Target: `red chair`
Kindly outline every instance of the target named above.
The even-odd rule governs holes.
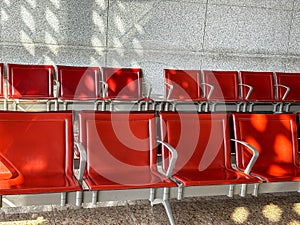
[[[142,78],[142,70],[139,68],[116,68],[102,67],[102,80],[106,83],[107,87],[104,84],[103,88],[104,92],[103,97],[112,101],[112,103],[128,103],[139,104],[139,111],[141,108],[141,104],[146,103],[146,111],[148,108],[148,103],[153,101],[150,99],[150,95],[151,87],[146,97],[143,97]]]
[[[211,111],[215,111],[216,105],[219,104],[232,104],[236,105],[236,111],[240,110],[241,101],[239,97],[238,78],[238,71],[219,71],[203,70],[203,78],[202,83],[204,86],[204,94],[206,99],[211,102],[212,106]]]
[[[176,149],[178,156],[173,172],[173,177],[186,187],[193,186],[218,185],[225,185],[246,184],[260,182],[260,180],[250,176],[246,173],[241,172],[233,169],[231,165],[230,134],[227,114],[202,114],[184,112],[180,113],[170,112],[162,112],[159,114],[161,131],[162,136],[161,139]],[[164,145],[162,151],[163,166],[169,166],[169,153]],[[225,191],[231,196],[233,195],[231,187]],[[245,195],[245,187],[241,191],[241,195]],[[253,162],[248,165],[251,167]]]
[[[242,101],[243,101],[249,104],[250,108],[249,109],[250,113],[253,109],[254,104],[261,104],[265,105],[267,104],[271,104],[274,106],[274,110],[276,109],[274,105],[276,101],[275,97],[274,84],[274,80],[273,73],[271,72],[259,72],[241,71],[240,74],[241,97]]]
[[[53,70],[54,72],[52,65],[30,65],[12,64],[8,64],[7,67],[8,96],[8,98],[14,102],[15,106],[15,111],[17,108],[21,108],[20,103],[36,103],[41,102],[47,104],[47,110],[49,110],[50,105],[50,101],[54,99],[53,86],[54,75]]]
[[[0,134],[2,138],[0,145],[0,195],[33,194],[63,192],[61,205],[65,205],[66,192],[80,191],[81,187],[74,176],[73,169],[73,145],[72,118],[72,112],[9,112],[5,111],[0,113]]]
[[[296,181],[300,181],[300,170],[298,158],[298,146],[297,131],[296,114],[237,114],[232,114],[233,121],[234,139],[241,141],[254,148],[259,152],[259,157],[252,168],[251,173],[252,174],[262,178],[267,182]],[[235,147],[236,151],[236,162],[239,169],[244,170],[251,156],[247,148],[237,142]]]
[[[276,72],[275,74],[276,86],[278,101],[285,103],[286,103],[286,111],[289,111],[289,106],[292,104],[299,104],[300,100],[299,87],[300,89],[300,73],[290,73]]]
[[[175,111],[177,105],[180,104],[191,104],[191,103],[199,105],[199,111],[201,108],[202,104],[200,104],[203,100],[201,91],[200,78],[200,70],[186,70],[168,69],[164,69],[164,75],[166,87],[165,92],[165,98],[167,102],[173,105],[173,111]],[[168,110],[168,104],[167,107]]]
[[[86,148],[87,160],[86,169],[83,178],[89,189],[95,192],[92,202],[97,203],[97,191],[102,190],[126,190],[153,189],[177,186],[165,176],[161,175],[157,169],[157,162],[156,155],[157,153],[156,144],[155,116],[154,112],[129,112],[127,113],[121,112],[82,111],[79,115],[79,140],[85,150]],[[174,222],[168,201],[165,199],[154,200],[153,191],[150,197],[152,204],[161,203],[164,205],[170,220]]]
[[[58,97],[62,100],[64,104],[64,108],[67,109],[67,105],[71,103],[73,104],[80,103],[87,103],[87,102],[91,103],[96,104],[98,100],[102,97],[99,92],[99,67],[87,67],[65,66],[57,66],[57,80],[60,84],[59,93]]]

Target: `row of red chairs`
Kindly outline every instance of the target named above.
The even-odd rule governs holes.
[[[83,196],[87,193],[92,193],[92,203],[100,202],[103,193],[110,190],[109,195],[121,190],[132,190],[135,194],[144,189],[149,189],[148,195],[152,205],[159,203],[164,205],[171,224],[175,223],[168,200],[170,196],[170,190],[175,191],[178,199],[189,196],[187,191],[192,187],[202,187],[209,186],[211,195],[212,187],[224,187],[226,193],[231,197],[239,191],[243,197],[247,192],[247,186],[254,185],[252,192],[257,195],[260,186],[272,183],[300,181],[300,169],[298,157],[298,146],[299,114],[217,113],[175,112],[117,112],[83,111],[78,114],[79,128],[79,141],[73,141],[72,111],[50,112],[17,112],[1,111],[0,116],[0,135],[3,139],[0,143],[0,195],[25,194],[34,194],[58,192],[62,192],[62,204],[66,203],[66,192],[76,192],[76,203],[79,207],[86,200]],[[80,152],[79,174],[75,177],[74,166],[74,147]],[[162,169],[158,165],[158,156],[157,151],[160,147],[162,151]],[[236,151],[235,167],[231,158],[231,147]],[[162,195],[155,193],[158,189],[163,189]],[[286,189],[280,189],[283,193]]]
[[[300,102],[300,96],[299,92],[300,84],[300,73],[269,72],[237,71],[216,71],[206,70],[202,71],[198,70],[181,70],[165,69],[164,72],[167,86],[166,93],[168,100],[202,102],[209,102],[212,107],[211,111],[214,111],[216,104],[225,103],[235,103],[237,106],[237,110],[241,110],[241,106],[250,108],[247,110],[252,112],[254,104],[266,104],[270,103],[274,105],[274,111],[282,111],[283,106],[286,105],[286,111],[288,111],[291,104]]]
[[[31,65],[9,64],[5,67],[0,63],[0,98],[7,100],[12,100],[16,104],[23,100],[33,100],[46,101],[48,110],[51,100],[59,100],[64,103],[64,109],[68,109],[67,104],[79,101],[87,102],[91,100],[97,110],[99,103],[103,106],[107,103],[122,101],[144,102],[151,103],[154,110],[156,103],[161,105],[166,104],[165,109],[169,110],[169,104],[173,105],[173,111],[181,103],[193,103],[199,105],[199,111],[202,111],[203,104],[205,107],[205,111],[215,111],[216,105],[232,103],[236,105],[236,111],[252,111],[255,104],[273,104],[273,111],[289,111],[290,105],[300,103],[300,95],[298,91],[300,85],[299,73],[268,72],[232,71],[184,70],[164,69],[164,76],[166,84],[164,98],[156,101],[150,98],[151,88],[148,86],[148,93],[143,96],[143,92],[142,72],[141,68],[112,68],[102,67],[100,72],[98,67],[58,66],[54,67],[50,65]],[[6,75],[4,77],[3,69]]]
[[[102,67],[100,72],[98,67],[55,66],[49,65],[33,65],[11,64],[4,65],[0,63],[0,97],[7,97],[8,100],[26,101],[31,100],[43,101],[50,104],[51,100],[59,99],[66,104],[76,101],[99,101],[120,100],[137,101],[143,99],[142,86],[142,76],[140,68],[114,68]]]

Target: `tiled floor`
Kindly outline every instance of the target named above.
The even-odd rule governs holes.
[[[289,225],[300,224],[300,193],[292,192],[294,193],[274,194],[262,194],[257,197],[248,196],[244,198],[235,196],[234,198],[223,197],[202,197],[185,199],[181,201],[172,200],[171,205],[175,220],[177,225],[189,224],[225,224],[285,224]],[[155,225],[164,225],[169,223],[164,209],[161,205],[157,205],[152,208],[148,201],[135,201],[133,202],[121,202],[113,206],[107,207],[100,206],[92,208],[78,208],[70,207],[66,208],[50,207],[50,211],[41,212],[39,208],[33,208],[30,212],[22,213],[20,208],[8,210],[2,210],[0,216],[0,225],[17,224],[79,224],[77,225],[93,224],[97,225],[101,224],[105,225],[134,224],[144,225],[148,224]]]

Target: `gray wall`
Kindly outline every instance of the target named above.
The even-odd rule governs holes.
[[[163,94],[163,68],[197,69],[240,70],[271,71],[300,71],[300,0],[150,0],[85,0],[81,1],[69,0],[1,0],[0,62],[9,63],[82,65],[89,65],[119,67],[139,67],[143,69],[146,81],[151,83],[155,94]]]

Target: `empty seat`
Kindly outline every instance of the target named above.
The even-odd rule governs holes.
[[[250,108],[249,111],[253,111],[253,105],[261,103],[265,105],[265,104],[270,103],[273,105],[276,100],[275,97],[274,84],[274,80],[273,73],[271,72],[261,72],[245,71],[241,71],[240,74],[241,97],[242,100],[250,104]]]
[[[300,96],[299,92],[300,84],[300,73],[290,73],[276,72],[275,75],[277,91],[278,101],[289,103],[287,106],[289,106],[289,104],[298,103],[300,102]],[[287,107],[286,112],[290,109]]]
[[[233,117],[234,138],[247,143],[259,151],[259,156],[250,173],[260,177],[268,182],[291,181],[300,181],[300,171],[298,157],[298,147],[297,132],[296,115],[292,114],[233,114],[232,119]],[[247,149],[242,145],[236,143],[236,160],[238,168],[244,170],[250,159],[251,155]]]
[[[211,102],[212,106],[211,111],[215,111],[216,104],[227,104],[232,103],[236,105],[236,110],[239,110],[239,108],[241,101],[239,98],[238,77],[238,71],[219,71],[203,70],[203,78],[202,83],[204,86],[204,94],[207,100]]]
[[[177,104],[181,103],[194,103],[199,104],[203,100],[201,91],[200,78],[200,70],[186,70],[168,69],[164,69],[164,75],[166,87],[165,92],[165,98],[168,102],[173,104],[173,110],[175,110]]]
[[[82,190],[74,175],[73,170],[73,147],[72,112],[11,112],[5,111],[0,113],[0,134],[2,138],[0,145],[0,195],[29,194],[60,192],[72,192]]]
[[[49,102],[50,100],[54,99],[53,86],[54,75],[53,72],[53,66],[49,65],[30,65],[12,64],[8,64],[7,67],[8,94],[8,98],[14,100],[14,103],[17,105],[21,102],[25,103],[40,102],[48,103],[46,108],[49,109]]]
[[[176,149],[178,156],[176,164],[173,171],[173,177],[181,182],[185,186],[221,185],[230,184],[243,184],[261,182],[257,179],[249,176],[247,174],[233,169],[231,165],[230,134],[227,114],[202,114],[183,112],[179,113],[171,112],[160,112],[160,118],[161,132],[162,136],[161,139]],[[169,155],[164,145],[162,150],[163,166],[168,165],[169,161],[168,159]]]
[[[77,103],[91,101],[94,103],[100,99],[99,88],[99,67],[88,67],[66,66],[57,66],[57,79],[59,83],[60,88],[59,89],[59,93],[58,97],[63,100],[66,110],[68,103]]]
[[[151,101],[150,96],[150,91],[144,99],[143,95],[142,80],[142,70],[139,68],[116,68],[102,67],[102,79],[107,85],[107,87],[103,86],[103,90],[107,89],[106,93],[104,93],[104,97],[112,101],[112,103],[116,102],[121,103],[129,102],[134,103],[143,103]]]
[[[84,111],[79,113],[79,139],[83,147],[86,151],[87,159],[86,171],[83,177],[90,190],[122,190],[148,188],[156,188],[177,186],[166,177],[158,173],[156,153],[157,152],[156,145],[155,116],[154,112],[118,112]],[[161,200],[166,208],[167,212],[170,212],[170,208],[166,200]]]

